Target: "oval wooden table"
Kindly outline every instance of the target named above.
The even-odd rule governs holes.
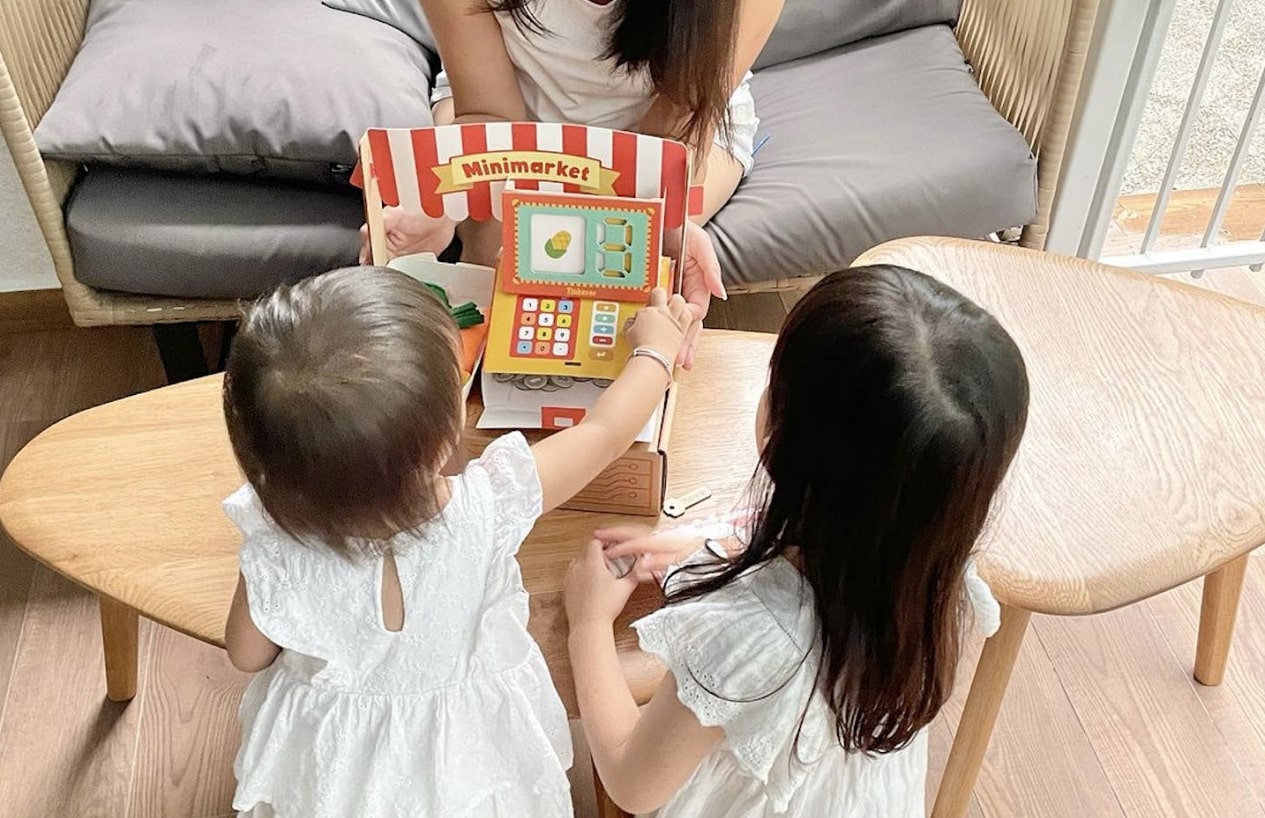
[[[36,559],[98,595],[103,629],[108,698],[129,700],[136,692],[138,615],[222,647],[225,621],[237,576],[238,533],[221,511],[220,502],[243,482],[229,448],[220,402],[221,377],[213,376],[152,391],[81,412],[47,429],[17,454],[0,481],[0,521],[16,544]],[[774,336],[763,334],[707,330],[693,371],[679,377],[676,412],[668,445],[668,495],[706,485],[714,496],[684,518],[712,516],[738,500],[756,462],[752,424]],[[541,646],[570,716],[577,717],[561,593],[568,561],[596,527],[618,521],[657,522],[653,519],[557,510],[542,517],[518,554],[530,601],[530,630]],[[649,588],[637,593],[618,629],[620,654],[635,696],[646,702],[663,675],[661,664],[637,650],[635,635],[626,624],[658,606],[658,594]],[[495,436],[472,428],[481,408],[474,399],[468,413],[467,446],[475,452]]]
[[[1027,432],[982,547],[978,568],[1002,604],[1002,626],[983,648],[933,810],[933,818],[955,818],[964,814],[1031,613],[1081,615],[1111,611],[1205,576],[1194,676],[1205,685],[1221,683],[1248,555],[1265,541],[1265,310],[1209,291],[1094,263],[988,243],[941,239],[913,239],[890,243],[865,254],[857,263],[890,263],[917,269],[943,280],[991,311],[1011,331],[1027,362],[1032,392]]]
[[[1003,605],[1001,629],[983,648],[934,810],[937,818],[963,814],[1031,613],[1082,615],[1112,610],[1206,575],[1195,676],[1208,685],[1221,680],[1247,557],[1265,538],[1265,311],[1206,291],[1085,262],[980,242],[924,239],[896,242],[870,252],[860,262],[901,264],[931,273],[988,307],[1012,331],[1028,363],[1033,392],[1028,430],[980,555],[979,567]],[[206,379],[90,410],[52,427],[18,454],[0,484],[0,519],[16,541],[41,561],[99,593],[107,638],[110,691],[115,698],[130,695],[134,676],[135,612],[218,644],[235,574],[237,538],[217,505],[238,483],[218,410],[218,380]],[[752,417],[770,348],[771,336],[708,332],[695,371],[682,380],[669,452],[670,492],[707,485],[722,498],[697,511],[710,514],[738,496],[753,466]],[[539,524],[520,554],[525,581],[532,595],[532,626],[571,714],[575,714],[560,595],[563,572],[577,544],[603,517],[558,511]],[[644,701],[663,671],[637,651],[629,631],[620,629],[621,658],[636,693]],[[649,594],[638,597],[629,616],[640,615],[656,603]]]

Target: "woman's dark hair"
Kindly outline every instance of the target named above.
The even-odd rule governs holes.
[[[376,266],[340,269],[278,289],[253,304],[234,340],[225,371],[223,402],[229,437],[238,462],[274,522],[298,539],[314,538],[347,549],[356,541],[381,540],[398,532],[415,529],[439,513],[435,476],[460,438],[462,411],[457,329],[447,308],[423,284],[397,271]]]
[[[728,103],[733,90],[734,73],[732,66],[741,0],[611,0],[615,7],[606,56],[614,59],[619,68],[630,71],[647,70],[657,93],[681,109],[683,123],[679,133],[661,135],[682,140],[701,152],[714,130],[728,131]],[[552,0],[487,0],[491,10],[510,13],[519,28],[547,36],[531,11],[532,3]]]
[[[818,681],[835,714],[838,739],[845,749],[881,753],[901,748],[935,717],[951,690],[958,658],[966,563],[985,524],[992,499],[1018,447],[1027,420],[1028,384],[1024,362],[1012,338],[988,313],[951,288],[917,272],[888,264],[835,272],[816,285],[788,315],[771,357],[763,467],[752,488],[761,499],[747,548],[730,562],[704,571],[674,589],[669,604],[709,593],[792,549],[803,578],[812,589],[819,626],[820,667]]]

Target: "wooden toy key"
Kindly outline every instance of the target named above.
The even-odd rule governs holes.
[[[710,498],[712,495],[709,489],[705,487],[701,487],[678,498],[670,498],[665,501],[663,511],[668,517],[678,518],[684,515],[689,509]]]

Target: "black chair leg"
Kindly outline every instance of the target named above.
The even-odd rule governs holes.
[[[179,323],[177,324],[157,324],[153,326],[153,332],[168,383],[173,384],[208,375],[210,373],[196,323]]]

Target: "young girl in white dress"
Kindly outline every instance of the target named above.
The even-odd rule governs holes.
[[[541,653],[527,632],[528,602],[514,554],[538,517],[574,495],[630,445],[663,397],[688,319],[685,302],[658,289],[627,331],[634,355],[585,420],[530,447],[518,432],[499,438],[454,478],[440,472],[458,450],[464,421],[457,329],[446,307],[422,284],[394,270],[362,266],[333,272],[279,289],[253,306],[234,342],[225,375],[224,407],[232,448],[249,483],[225,501],[225,511],[242,530],[241,573],[225,631],[229,657],[237,668],[257,673],[243,697],[234,807],[244,815],[290,818],[551,818],[572,815],[566,771],[572,758],[567,720]]]
[[[969,598],[985,631],[997,628],[999,608],[968,565],[994,495],[1020,442],[1026,419],[1028,388],[1024,363],[1013,341],[992,317],[953,290],[911,270],[881,265],[839,272],[821,281],[791,310],[775,346],[756,430],[761,452],[751,523],[741,543],[723,549],[713,542],[666,573],[667,606],[636,623],[642,648],[660,656],[670,671],[646,708],[638,710],[621,675],[611,628],[634,586],[700,545],[682,534],[626,529],[600,532],[571,569],[566,590],[570,653],[582,719],[597,770],[612,799],[627,810],[669,818],[913,818],[924,815],[928,727],[949,695],[958,657],[963,608]],[[605,561],[636,556],[639,569],[620,580],[608,572]]]

